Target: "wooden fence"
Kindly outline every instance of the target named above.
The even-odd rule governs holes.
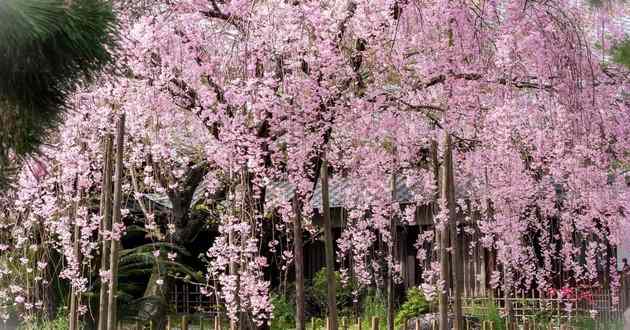
[[[494,330],[498,329],[517,330],[582,330],[576,327],[562,323],[558,325],[546,323],[538,323],[532,320],[516,321],[507,321],[502,324],[486,320],[480,323],[473,322],[466,320],[464,326],[464,330]],[[195,319],[188,316],[183,316],[179,317],[169,317],[167,321],[166,330],[228,330],[230,327],[223,323],[221,319],[217,317],[212,319],[200,318]],[[342,318],[339,326],[339,330],[384,330],[387,328],[381,326],[379,317],[372,317],[366,328],[361,318],[350,320],[347,318]],[[433,320],[428,324],[419,319],[411,319],[395,328],[398,330],[439,330],[439,324],[437,320]],[[155,330],[154,326],[152,322],[131,321],[123,322],[119,326],[119,330]],[[327,319],[323,328],[312,319],[308,330],[329,330]],[[601,330],[611,330],[609,329],[601,328]]]

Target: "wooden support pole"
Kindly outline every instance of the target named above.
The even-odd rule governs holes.
[[[362,321],[360,317],[358,318],[357,319],[357,330],[362,330]]]
[[[125,129],[125,117],[122,113],[118,119],[116,138],[116,159],[115,166],[114,189],[112,212],[112,230],[115,230],[121,223],[122,182],[123,176],[124,133]],[[117,291],[118,253],[120,241],[112,238],[110,250],[110,277],[108,299],[108,322],[107,330],[113,330],[117,324],[117,317],[116,313],[117,305],[117,299],[116,295]]]
[[[188,322],[188,317],[187,315],[183,315],[181,319],[181,325],[180,330],[188,330],[188,326],[189,320]]]
[[[221,330],[220,317],[216,316],[214,319],[214,330]]]
[[[455,198],[454,173],[451,138],[449,133],[445,131],[445,148],[442,166],[442,198],[446,200],[448,211],[448,228],[452,252],[451,260],[453,275],[453,294],[454,302],[453,306],[454,318],[453,326],[455,330],[463,330],[462,291],[463,277],[461,245],[459,239],[457,224],[457,212]],[[445,330],[448,324],[440,326],[441,330]]]
[[[379,330],[379,318],[377,316],[373,316],[375,317],[372,317],[371,330]]]
[[[80,304],[79,299],[79,295],[73,285],[71,292],[69,318],[69,330],[78,330],[78,305]],[[75,222],[74,227],[73,240],[73,252],[75,260],[80,270],[80,230],[79,226]],[[78,205],[74,205],[73,216],[76,221],[76,216]]]
[[[387,284],[387,330],[394,330],[395,308],[395,289],[393,263],[395,262],[395,255],[394,255],[396,240],[396,220],[393,214],[390,217],[390,226],[389,231],[390,237],[390,241],[388,245],[388,255],[392,264],[388,266],[388,270],[386,282]],[[392,209],[396,207],[395,193],[396,181],[396,175],[392,173],[390,185],[390,192],[393,205],[392,204]]]
[[[103,168],[103,174],[101,192],[100,214],[101,220],[99,239],[101,243],[101,264],[100,271],[106,273],[109,269],[109,249],[110,245],[109,241],[105,240],[103,233],[111,230],[111,219],[112,175],[113,169],[112,165],[113,151],[113,136],[110,134],[106,134],[104,143],[105,152]],[[99,296],[98,330],[107,330],[107,315],[108,283],[101,280]]]
[[[294,214],[293,227],[294,260],[295,274],[296,300],[296,330],[305,330],[305,296],[304,273],[304,261],[303,238],[301,207],[301,202],[296,193],[293,199],[292,204]]]
[[[422,330],[421,326],[421,322],[419,318],[416,318],[415,321],[415,330]]]
[[[327,297],[327,305],[328,317],[330,320],[330,326],[327,330],[338,330],[337,321],[336,292],[335,264],[334,247],[334,239],[332,231],[332,222],[329,201],[328,167],[328,165],[325,154],[322,158],[322,163],[320,171],[322,202],[322,213],[324,225],[325,247],[326,275],[328,284]]]
[[[168,316],[167,317],[166,330],[170,330],[172,329],[171,324],[171,317],[170,315]]]
[[[447,328],[448,320],[448,285],[449,281],[448,254],[448,228],[445,223],[440,226],[436,226],[435,235],[436,242],[438,246],[440,266],[440,280],[444,285],[443,289],[438,296],[439,316],[439,330],[452,330]],[[430,153],[432,169],[434,176],[434,180],[439,192],[442,184],[440,178],[440,167],[438,157],[438,146],[436,141],[432,140],[430,144]],[[437,193],[433,203],[433,216],[435,217],[439,211],[437,197]]]

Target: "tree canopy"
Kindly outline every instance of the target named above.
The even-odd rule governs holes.
[[[148,193],[166,194],[175,208],[188,212],[192,188],[203,184],[207,194],[203,203],[213,206],[220,234],[208,252],[208,286],[217,279],[219,294],[234,319],[239,311],[249,312],[257,323],[265,323],[270,316],[269,283],[262,274],[268,263],[261,250],[274,249],[278,241],[262,246],[266,222],[272,210],[285,219],[273,229],[287,232],[296,210],[289,199],[270,206],[266,197],[271,182],[289,181],[306,217],[313,215],[310,205],[324,158],[334,174],[352,182],[343,202],[349,216],[339,244],[339,258],[352,257],[356,277],[364,286],[379,279],[367,252],[377,236],[392,245],[388,227],[392,216],[410,222],[409,209],[401,209],[392,196],[389,180],[393,175],[409,186],[417,206],[434,202],[442,206],[434,222],[439,229],[448,217],[445,201],[438,197],[430,155],[431,145],[444,149],[443,135],[453,137],[457,209],[465,215],[464,226],[476,225],[482,235],[477,243],[496,251],[500,270],[491,275],[493,285],[509,290],[552,287],[553,268],[560,264],[574,283],[592,283],[600,273],[615,266],[607,247],[628,239],[630,190],[621,177],[621,164],[630,162],[630,116],[628,68],[612,61],[612,52],[628,36],[615,16],[628,15],[629,8],[621,2],[598,8],[573,1],[302,1],[188,1],[165,2],[126,22],[119,62],[125,65],[125,75],[112,77],[73,94],[72,113],[59,131],[59,141],[46,151],[46,160],[37,164],[36,175],[23,170],[18,187],[6,196],[4,226],[14,234],[16,250],[28,245],[36,234],[69,257],[72,225],[80,225],[82,254],[94,256],[99,225],[98,210],[79,196],[97,196],[100,188],[104,134],[112,132],[115,115],[126,114],[125,194],[139,201]],[[191,220],[158,223],[150,209],[143,220],[146,227],[158,232],[156,239],[170,240]],[[64,274],[77,288],[85,289],[84,265],[73,264],[72,257]],[[427,283],[439,287],[434,267],[425,270]],[[84,201],[73,218],[64,212],[79,199]],[[234,260],[242,261],[236,273],[229,269]],[[431,238],[430,233],[420,233],[419,242]],[[392,259],[387,267],[397,268]]]

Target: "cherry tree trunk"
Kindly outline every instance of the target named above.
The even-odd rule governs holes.
[[[395,306],[394,297],[395,299],[395,292],[394,273],[393,264],[395,261],[394,255],[396,239],[396,222],[393,213],[390,219],[390,241],[388,247],[388,254],[391,263],[388,268],[387,285],[387,330],[394,330]],[[391,186],[391,195],[393,204],[392,208],[394,208],[396,203],[395,198],[396,177],[392,173]]]
[[[304,262],[303,239],[301,212],[300,202],[296,195],[293,200],[293,209],[295,218],[293,224],[294,256],[295,277],[296,295],[296,330],[305,330],[305,297],[304,274]]]
[[[104,160],[100,210],[101,222],[101,233],[110,231],[111,231],[111,201],[112,169],[113,139],[112,135],[108,134],[105,140],[105,153]],[[107,322],[107,313],[108,285],[101,282],[99,297],[98,330],[106,330]],[[102,243],[101,266],[100,270],[106,273],[109,269],[109,242],[105,240],[102,233],[99,238]]]
[[[122,190],[124,141],[125,119],[124,114],[121,114],[117,125],[115,173],[114,180],[114,190],[112,212],[112,230],[116,230],[117,225],[121,224],[121,212]],[[119,241],[112,238],[110,252],[110,277],[108,297],[107,316],[107,330],[113,330],[117,329],[117,317],[116,313],[117,305],[116,297],[117,285],[118,261]]]
[[[445,138],[445,148],[443,160],[443,175],[442,196],[446,201],[448,212],[448,227],[450,238],[452,251],[451,260],[453,275],[453,294],[454,302],[453,306],[454,316],[454,329],[459,330],[463,330],[463,318],[461,301],[463,280],[463,274],[461,252],[461,245],[458,238],[457,225],[457,212],[455,202],[454,175],[453,172],[452,147],[450,134],[446,133]]]
[[[327,276],[328,288],[327,302],[328,310],[329,326],[328,330],[337,330],[336,292],[335,282],[334,251],[332,228],[332,222],[329,201],[328,168],[327,160],[324,158],[322,159],[321,174],[322,212],[324,226],[325,244],[326,276]]]

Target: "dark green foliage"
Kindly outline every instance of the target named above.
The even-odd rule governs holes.
[[[0,2],[0,178],[15,161],[15,156],[21,156],[35,151],[47,133],[57,125],[66,109],[66,98],[75,88],[78,82],[93,80],[102,68],[113,62],[113,54],[116,48],[116,19],[110,3],[103,0],[4,0]]]
[[[271,325],[272,330],[288,329],[295,328],[295,304],[290,301],[286,296],[277,294],[273,294],[271,297],[271,302],[274,308],[273,311],[273,319]]]
[[[196,272],[186,265],[176,261],[171,261],[166,258],[167,252],[176,252],[180,256],[190,256],[189,252],[184,248],[175,244],[164,242],[158,242],[156,243],[150,243],[139,246],[135,248],[122,250],[119,255],[119,277],[121,281],[119,285],[124,285],[124,278],[132,277],[145,274],[149,275],[153,272],[154,267],[158,267],[161,273],[167,275],[190,278],[191,280],[202,281],[203,277],[200,273]],[[160,257],[155,257],[152,253],[156,250],[160,250]]]
[[[616,46],[613,51],[613,57],[614,61],[623,65],[630,69],[630,40],[625,40],[625,41]]]
[[[322,311],[326,311],[327,297],[327,285],[326,268],[324,267],[314,275],[311,286],[306,288],[307,294],[312,298],[315,305]],[[350,283],[342,284],[340,272],[335,272],[336,292],[336,297],[337,309],[340,310],[351,305],[353,298],[353,291],[355,291],[357,286],[353,281],[348,282]]]
[[[485,322],[490,321],[493,325],[494,329],[499,330],[505,330],[505,319],[501,315],[499,308],[500,308],[494,300],[482,300],[479,302],[473,302],[471,313],[472,316],[477,319],[481,322]]]
[[[425,297],[423,292],[417,288],[412,288],[408,290],[406,300],[401,307],[396,315],[396,319],[395,320],[396,324],[401,324],[407,320],[429,312],[430,306],[428,302]]]
[[[196,272],[186,265],[177,260],[171,261],[167,259],[167,252],[177,252],[178,256],[190,256],[189,252],[183,247],[167,242],[147,243],[134,248],[122,250],[119,255],[118,289],[117,294],[121,304],[119,314],[122,319],[132,319],[138,316],[140,309],[155,300],[160,298],[152,295],[144,296],[150,283],[151,275],[158,273],[164,278],[169,277],[186,278],[192,281],[203,281],[203,276],[200,272]],[[89,296],[97,303],[100,281],[93,280],[94,285],[85,296]],[[157,250],[161,251],[158,258],[152,253]],[[94,277],[98,276],[95,272]]]

